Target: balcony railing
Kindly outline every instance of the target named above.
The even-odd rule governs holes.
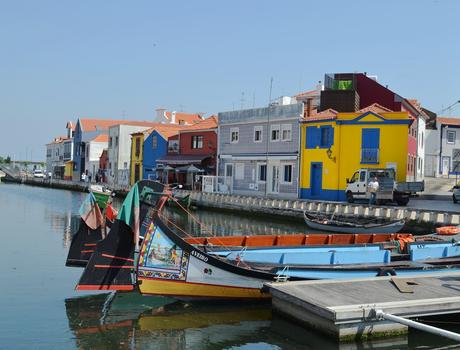
[[[375,148],[365,148],[361,149],[361,163],[364,164],[375,164],[379,163],[379,149]]]

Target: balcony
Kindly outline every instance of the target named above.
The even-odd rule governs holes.
[[[362,149],[361,150],[361,164],[378,164],[379,162],[379,149],[377,148],[364,148]]]

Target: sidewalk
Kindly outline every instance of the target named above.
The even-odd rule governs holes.
[[[452,188],[456,183],[455,177],[451,178],[441,178],[425,177],[425,191],[420,194],[419,199],[428,200],[452,200]]]

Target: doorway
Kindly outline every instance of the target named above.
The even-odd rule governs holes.
[[[310,180],[311,196],[313,197],[317,197],[321,194],[322,188],[322,163],[311,163],[311,176]]]

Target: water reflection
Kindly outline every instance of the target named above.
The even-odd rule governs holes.
[[[201,209],[193,211],[192,215],[197,219],[195,220],[182,211],[166,208],[166,216],[183,230],[196,236],[209,236],[213,235],[217,236],[240,235],[281,235],[289,233],[305,233],[312,232],[302,222],[292,218],[282,219],[265,216],[249,216]]]
[[[143,297],[136,293],[121,293],[114,296],[107,294],[72,298],[65,300],[66,311],[70,328],[74,334],[78,348],[96,348],[100,347],[130,349],[138,348],[147,349],[220,349],[230,345],[245,344],[254,340],[254,335],[262,330],[270,327],[271,310],[268,304],[250,304],[236,307],[230,304],[218,304],[211,306],[203,304],[187,304],[167,298],[155,297]]]

